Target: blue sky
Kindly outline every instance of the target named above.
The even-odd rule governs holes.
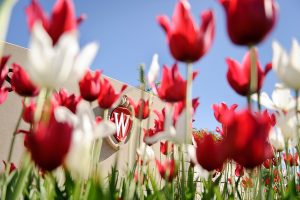
[[[91,41],[97,41],[100,45],[100,49],[91,69],[102,69],[106,75],[134,86],[138,85],[138,64],[145,63],[148,68],[153,55],[158,52],[161,66],[164,64],[170,66],[175,62],[169,52],[164,33],[156,21],[156,15],[163,14],[172,15],[176,0],[132,0],[128,1],[120,0],[91,0],[87,1],[79,0],[75,0],[76,11],[77,15],[84,13],[88,16],[87,20],[80,26],[80,43],[83,45]],[[216,34],[214,42],[208,54],[202,58],[199,62],[195,63],[194,68],[199,70],[200,72],[193,85],[193,97],[200,97],[200,104],[195,118],[194,127],[199,128],[206,128],[213,131],[218,123],[215,121],[211,107],[212,103],[218,103],[223,101],[229,104],[236,103],[242,108],[246,106],[246,102],[245,98],[238,96],[230,87],[227,82],[226,77],[227,66],[225,62],[225,57],[230,57],[235,59],[241,61],[247,48],[235,46],[230,42],[226,31],[225,16],[222,7],[218,4],[217,0],[190,0],[193,15],[198,24],[201,11],[209,8],[213,9],[216,15]],[[285,48],[290,49],[291,39],[294,38],[300,40],[300,0],[278,0],[280,10],[279,19],[276,26],[273,31],[263,43],[258,46],[260,60],[263,66],[272,59],[271,41],[278,40]],[[30,0],[19,0],[13,11],[7,38],[7,41],[24,47],[28,47],[29,35],[25,15],[25,7],[29,4]],[[276,76],[272,71],[266,79],[263,89],[270,94],[277,80]],[[54,0],[41,0],[40,2],[47,11],[51,10]],[[185,66],[180,64],[180,69],[185,76]]]

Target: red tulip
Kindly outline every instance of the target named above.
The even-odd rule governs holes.
[[[134,179],[136,183],[139,183],[143,184],[145,179],[144,174],[143,174],[140,176],[138,172],[135,172],[134,175]],[[120,197],[118,200],[122,200]],[[142,163],[141,165],[143,165]]]
[[[27,135],[26,142],[32,158],[39,167],[43,170],[49,171],[53,170],[62,164],[67,153],[70,147],[73,128],[67,123],[63,123],[57,122],[55,118],[53,112],[50,116],[49,121],[40,121],[37,125],[33,132]]]
[[[9,167],[10,165],[9,174],[10,174],[17,169],[14,163],[10,163]],[[5,169],[5,171],[7,167],[7,163],[3,160],[2,162],[3,162]]]
[[[168,153],[168,142],[167,141],[165,142],[160,142],[160,152],[165,155],[169,154]]]
[[[172,103],[185,100],[186,94],[187,81],[183,79],[179,72],[177,63],[175,63],[170,69],[165,66],[163,68],[162,78],[160,87],[157,90],[158,95],[161,100]],[[193,79],[195,78],[198,73],[199,72],[194,72],[193,75]]]
[[[149,117],[150,112],[149,107],[149,100],[145,101],[144,99],[140,99],[137,105],[136,103],[135,105],[134,101],[130,98],[128,98],[129,101],[134,110],[135,116],[137,118],[145,119]],[[141,117],[140,115],[141,113]]]
[[[4,83],[7,77],[8,71],[9,71],[6,65],[8,61],[10,56],[4,56],[1,58],[0,67],[0,104],[4,103],[4,102],[7,98],[8,93],[10,90],[11,89],[5,86],[3,86]]]
[[[235,112],[231,117],[227,125],[227,130],[225,140],[227,150],[231,158],[241,165],[247,168],[254,168],[254,167],[262,164],[265,160],[273,157],[273,151],[271,146],[268,141],[269,133],[272,126],[272,122],[270,121],[270,117],[265,114],[257,115],[252,114],[250,110],[244,110],[239,112]]]
[[[267,169],[270,169],[270,166],[272,166],[272,160],[271,159],[267,159],[263,162],[263,166]]]
[[[223,102],[219,104],[213,104],[212,108],[213,108],[215,119],[222,124],[226,123],[226,117],[228,114],[228,112],[234,112],[235,110],[238,106],[237,104],[234,104],[229,107],[226,105],[227,104]]]
[[[103,121],[103,118],[100,116],[96,116],[95,120],[96,122],[96,124],[101,124],[99,123]]]
[[[174,124],[175,124],[177,120],[181,113],[182,113],[183,109],[185,109],[185,100],[183,101],[181,101],[174,104],[174,108],[173,115]],[[193,116],[195,114],[196,110],[200,103],[199,102],[199,98],[194,98],[192,101],[193,112]]]
[[[100,93],[100,81],[101,71],[97,70],[93,73],[91,71],[87,71],[79,83],[80,93],[82,98],[90,102],[92,102],[97,99]]]
[[[288,155],[284,154],[283,156],[285,163],[290,165],[291,166],[298,166],[298,155],[296,152],[294,156],[291,155],[293,154],[288,153]]]
[[[176,164],[174,160],[167,160],[163,163],[160,163],[157,159],[156,161],[156,165],[159,172],[162,178],[169,182],[173,182],[171,181],[176,177],[178,172]]]
[[[33,27],[36,21],[40,21],[45,29],[48,33],[51,38],[52,38],[53,44],[56,44],[60,37],[62,35],[66,32],[71,32],[77,30],[77,25],[82,21],[83,17],[76,19],[75,14],[74,6],[72,0],[57,0],[54,6],[50,17],[47,16],[44,11],[41,7],[37,0],[32,0],[30,5],[26,9],[27,21],[30,31]]]
[[[230,38],[232,42],[238,45],[254,45],[260,43],[268,34],[274,26],[277,19],[278,10],[276,4],[274,0],[218,0],[223,6],[225,10],[227,18],[227,30]]]
[[[194,137],[196,144],[196,154],[198,163],[205,169],[209,171],[210,171],[222,168],[223,164],[226,159],[226,155],[224,151],[223,142],[222,140],[218,140],[211,134],[204,133],[201,137]]]
[[[151,137],[158,133],[154,128],[151,128],[147,129],[143,129],[144,131],[144,136],[143,140],[146,144],[150,146],[154,144],[155,143],[151,143],[147,142],[146,138],[149,137]]]
[[[173,151],[174,145],[175,144],[171,144],[171,147],[169,147],[169,142],[167,141],[163,142],[160,142],[160,152],[165,155],[167,156],[169,151]]]
[[[30,97],[36,96],[39,93],[39,89],[32,83],[28,75],[24,69],[19,65],[15,63],[13,65],[13,73],[11,77],[11,84],[12,88],[15,92],[21,96]]]
[[[57,105],[66,107],[71,111],[74,113],[76,113],[76,109],[78,104],[81,100],[81,97],[74,94],[68,94],[67,90],[63,89],[62,88],[59,92],[54,94],[54,100]]]
[[[177,3],[175,8],[172,20],[172,26],[168,16],[158,16],[158,22],[167,34],[167,41],[172,55],[176,60],[184,62],[194,62],[200,59],[209,49],[211,47],[215,32],[215,18],[212,10],[208,10],[204,11],[201,15],[202,23],[199,28],[194,21],[191,15],[190,10],[190,6],[187,0],[182,0]]]
[[[244,175],[244,167],[240,165],[237,163],[236,166],[235,172],[235,176],[240,177]]]
[[[265,71],[263,71],[259,62],[257,58],[258,58],[257,54],[256,52],[256,56],[257,78],[257,86],[255,91],[250,91],[249,93],[250,85],[251,61],[251,59],[250,52],[247,52],[244,57],[242,64],[240,64],[236,61],[230,58],[227,58],[226,61],[228,66],[227,77],[228,82],[233,89],[239,94],[243,96],[247,96],[248,94],[252,94],[258,92],[261,88],[263,84],[264,79],[270,69],[270,68],[269,64],[266,68]]]
[[[158,119],[155,119],[154,122],[154,128],[156,132],[159,132],[164,130],[164,125],[165,115],[165,111],[166,109],[164,108],[160,111],[162,112],[160,112],[156,110],[154,110],[154,113],[157,115]]]
[[[119,93],[116,93],[115,90],[112,85],[109,81],[109,80],[105,78],[100,82],[101,86],[100,86],[101,88],[100,93],[98,97],[98,103],[100,107],[104,109],[108,109],[112,107],[112,106],[119,98],[121,94],[127,87],[127,85],[123,85]]]
[[[30,99],[30,102],[27,106],[24,101],[22,102],[24,111],[23,110],[23,115],[22,117],[25,122],[32,124],[34,121],[34,115],[36,108],[36,102],[34,102],[34,101]]]

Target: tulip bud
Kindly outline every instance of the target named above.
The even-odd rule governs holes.
[[[76,31],[77,27],[77,20],[75,16],[75,11],[74,6],[72,0],[57,0],[52,10],[51,17],[47,17],[44,10],[41,7],[37,0],[32,0],[30,5],[26,9],[27,20],[30,31],[36,22],[40,21],[45,29],[52,39],[54,45],[56,44],[60,37],[66,32]]]
[[[184,62],[195,62],[199,60],[209,49],[211,47],[215,32],[215,19],[214,14],[212,10],[208,10],[204,11],[201,15],[202,23],[200,27],[195,23],[191,15],[190,10],[190,6],[188,2],[184,0],[180,0],[176,5],[173,15],[172,22],[172,26],[169,19],[167,16],[158,16],[157,20],[166,33],[170,51],[172,55],[176,60]]]
[[[97,71],[99,70],[95,71],[93,75],[91,71],[87,71],[82,79],[80,80],[79,85],[81,97],[86,100],[90,102],[92,102],[97,99],[100,93],[100,81],[101,71]]]
[[[100,86],[101,88],[100,93],[98,97],[98,103],[100,107],[104,109],[108,109],[112,107],[112,106],[119,98],[122,93],[127,87],[127,85],[123,85],[119,93],[116,93],[115,90],[112,85],[108,79],[104,78],[104,79],[100,81]]]
[[[276,5],[275,0],[218,0],[223,6],[225,10],[227,19],[227,30],[230,38],[233,43],[239,45],[254,45],[259,43],[267,36],[274,26],[277,20],[278,10]]]
[[[178,67],[179,66],[175,63],[170,69],[166,66],[163,67],[162,78],[160,87],[156,89],[158,94],[159,98],[164,101],[174,103],[174,102],[183,101],[185,100],[186,94],[187,81],[183,79],[179,72]],[[193,72],[193,79],[197,76],[198,72]]]
[[[63,123],[57,122],[55,118],[53,112],[50,117],[49,121],[40,121],[36,126],[32,133],[28,134],[26,140],[31,156],[34,161],[42,170],[49,171],[53,170],[62,164],[69,150],[71,142],[73,128],[67,123]]]
[[[157,159],[156,161],[156,166],[162,178],[169,182],[173,182],[171,181],[177,176],[178,170],[176,165],[175,160],[167,160],[163,163],[160,163]]]
[[[39,92],[39,90],[31,81],[28,75],[24,69],[19,65],[15,63],[13,65],[13,74],[11,78],[11,84],[12,88],[15,92],[21,96],[30,97],[36,96]]]

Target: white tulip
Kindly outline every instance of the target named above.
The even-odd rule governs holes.
[[[155,85],[155,82],[158,76],[160,68],[158,61],[158,54],[154,54],[152,59],[152,63],[151,63],[149,71],[147,76],[148,80],[148,82],[150,86],[155,93],[157,93]]]
[[[139,155],[140,159],[143,159],[143,162],[147,163],[150,162],[150,161],[155,159],[155,154],[152,148],[153,147],[151,147],[144,143],[143,142],[137,150],[137,154]]]
[[[268,109],[275,110],[279,110],[285,112],[295,108],[296,103],[295,99],[291,94],[291,90],[282,84],[277,83],[275,86],[275,88],[272,93],[272,100],[267,93],[263,92],[260,95],[260,101],[261,105],[262,105]],[[257,94],[253,94],[252,97],[253,100],[257,101]]]
[[[289,56],[283,48],[282,48],[278,42],[273,42],[272,46],[273,48],[273,54],[272,65],[274,70],[281,81],[289,87],[295,89],[300,89],[300,47],[296,39],[293,39],[292,44],[290,55]]]
[[[281,129],[276,127],[274,127],[274,129],[273,127],[269,136],[269,140],[271,144],[277,151],[281,151],[284,150],[285,146],[285,142],[281,132]]]
[[[297,126],[296,115],[294,110],[295,108],[296,102],[295,98],[291,94],[291,90],[282,84],[276,84],[274,90],[272,94],[272,98],[271,100],[267,93],[262,92],[260,96],[261,104],[268,109],[275,110],[276,124],[272,129],[269,138],[270,143],[274,146],[274,148],[278,150],[283,150],[286,141],[291,148],[297,145]],[[257,93],[251,96],[253,100],[257,101]]]
[[[57,44],[53,47],[52,41],[50,37],[38,21],[33,27],[32,34],[29,46],[28,62],[25,68],[33,82],[40,87],[55,89],[61,88],[68,81],[78,81],[83,76],[85,71],[91,64],[96,55],[98,49],[98,45],[94,43],[89,44],[80,52],[80,50],[76,35],[71,32],[64,33],[60,38]]]
[[[67,167],[75,177],[88,178],[92,157],[92,150],[95,139],[100,138],[106,137],[115,133],[116,129],[115,124],[107,120],[103,120],[97,125],[95,121],[95,118],[87,102],[80,102],[77,108],[77,113],[75,115],[65,107],[60,107],[55,110],[55,116],[58,121],[63,122],[68,122],[73,124],[73,129],[71,146],[66,158],[65,162]]]
[[[282,135],[285,141],[288,142],[289,146],[292,147],[296,146],[298,142],[298,138],[297,133],[298,135],[297,125],[297,121],[295,111],[291,110],[290,112],[284,113],[280,111],[278,111],[275,113],[276,119],[276,126],[279,128]]]

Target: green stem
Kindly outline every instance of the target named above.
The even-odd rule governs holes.
[[[262,174],[262,170],[260,165],[258,169],[259,171],[259,180],[258,184],[259,190],[259,199],[263,199],[263,189],[264,185],[263,187],[262,177],[263,179]]]
[[[299,119],[298,110],[299,104],[298,100],[299,96],[299,91],[297,88],[295,91],[296,104],[295,107],[296,121],[296,132],[299,139]],[[299,146],[299,141],[298,144]]]
[[[251,103],[250,98],[251,94],[256,92],[258,88],[257,89],[258,84],[257,69],[256,62],[256,58],[255,47],[251,45],[249,47],[250,54],[250,58],[251,62],[250,65],[250,82],[248,96],[248,106],[250,110],[251,108]]]
[[[192,63],[187,63],[187,80],[186,97],[186,134],[185,143],[189,143],[191,141],[192,133],[191,135],[192,123],[192,112],[193,114],[192,107],[192,89],[193,71],[193,67]]]
[[[102,143],[103,142],[101,138],[97,138],[94,142],[93,144],[92,151],[92,168],[91,172],[95,175],[93,176],[96,177],[98,176],[98,168],[100,156],[101,155]],[[108,116],[108,109],[104,109],[103,114],[103,120],[107,120]]]
[[[145,77],[144,70],[145,72],[145,67],[142,63],[142,65],[140,65],[140,85],[141,95],[141,99],[144,100],[145,98],[145,91],[146,87],[145,82]],[[143,100],[138,114],[139,123],[138,136],[138,138],[137,143],[134,144],[138,144],[135,146],[140,146],[142,130],[142,120],[144,107],[145,105]]]
[[[6,199],[6,195],[7,191],[8,180],[10,169],[10,163],[7,163],[6,165],[4,177],[3,180],[4,178],[1,194],[1,199]]]
[[[185,156],[184,158],[185,151],[184,144],[181,144],[180,148],[181,154],[181,169],[182,167],[181,171],[182,175],[181,179],[182,195],[182,199],[184,200],[185,198],[185,186],[186,180],[185,176],[186,178],[185,173]]]
[[[240,200],[242,200],[241,194],[240,194],[238,186],[239,186],[239,181],[240,183],[241,176],[239,176],[238,179],[235,184],[235,190],[239,199]]]
[[[142,177],[144,169],[145,163],[144,161],[146,152],[146,147],[145,147],[142,155],[143,155],[141,167],[139,171],[140,171],[139,173],[139,177]],[[149,101],[149,113],[151,113],[152,101],[152,94],[150,94]],[[149,130],[150,126],[150,114],[147,121],[147,130]],[[139,137],[141,136],[142,133],[140,132]],[[160,159],[161,157],[161,152],[160,154]],[[141,131],[142,128],[140,128],[140,131]],[[139,139],[140,142],[140,137]],[[161,163],[161,158],[160,161]],[[140,115],[141,117],[141,114]]]
[[[43,114],[44,116],[45,109],[44,109],[47,104],[50,106],[51,101],[50,103],[49,97],[51,96],[51,90],[46,88],[42,88],[40,92],[38,98],[37,96],[37,101],[36,110],[34,114],[34,122],[39,122],[42,117],[44,117]]]
[[[141,136],[142,132],[142,117],[144,104],[144,102],[140,108],[138,115],[138,120],[136,124],[136,131],[132,132],[135,133],[130,137],[129,148],[130,149],[129,154],[130,158],[129,159],[129,166],[131,169],[133,165],[136,152],[136,150],[140,145]],[[139,67],[140,85],[141,99],[145,100],[144,99],[145,95],[145,80],[144,69],[145,67],[142,63]]]
[[[252,110],[251,101],[251,96],[249,93],[247,96],[247,101],[248,109],[251,110]]]
[[[8,165],[11,161],[11,159],[14,146],[16,135],[18,131],[22,118],[24,112],[24,108],[23,106],[21,113],[19,117],[13,133],[13,135],[10,145],[9,153],[7,159]]]
[[[257,94],[257,99],[258,97],[257,101],[258,111],[261,112],[261,104],[260,91],[258,91]]]

